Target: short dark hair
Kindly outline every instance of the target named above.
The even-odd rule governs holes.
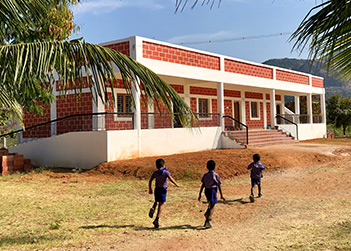
[[[254,161],[256,162],[260,161],[260,155],[257,153],[252,156]]]
[[[215,161],[213,160],[209,160],[207,163],[207,169],[210,170],[214,170],[216,165]]]
[[[165,161],[161,158],[159,159],[157,159],[156,162],[156,168],[158,169],[162,168],[165,164]]]

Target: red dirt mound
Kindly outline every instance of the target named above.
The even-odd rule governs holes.
[[[206,162],[210,159],[215,160],[217,164],[216,171],[224,179],[243,174],[247,172],[246,168],[252,160],[252,155],[258,152],[261,156],[261,161],[265,166],[266,170],[270,170],[279,168],[298,167],[305,167],[317,164],[327,164],[336,161],[341,158],[340,154],[333,154],[330,150],[330,146],[303,144],[273,146],[269,148],[241,149],[214,150],[163,156],[139,158],[138,159],[122,160],[103,163],[94,168],[87,173],[92,174],[97,173],[111,175],[119,177],[136,177],[142,179],[148,179],[155,169],[155,160],[162,157],[166,162],[167,167],[175,178],[180,179],[196,179],[201,177],[206,170]],[[331,150],[336,151],[337,149]]]

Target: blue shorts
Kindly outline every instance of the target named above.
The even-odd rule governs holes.
[[[261,181],[261,178],[257,179],[255,179],[251,178],[251,183],[252,187],[256,185],[260,185]]]
[[[167,188],[160,187],[156,187],[154,191],[155,201],[158,202],[166,202],[166,200]]]
[[[217,188],[205,188],[205,193],[208,203],[213,204],[217,204]]]

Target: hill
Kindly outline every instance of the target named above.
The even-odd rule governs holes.
[[[351,96],[351,90],[347,82],[340,80],[335,75],[328,75],[325,69],[325,65],[322,63],[314,63],[311,67],[310,60],[300,59],[283,58],[281,59],[270,59],[262,63],[268,65],[280,67],[307,73],[323,77],[324,79],[324,84],[326,91],[326,96],[328,97],[333,94],[340,93],[343,97],[347,97]]]

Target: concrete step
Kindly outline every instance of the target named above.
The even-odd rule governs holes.
[[[284,132],[280,130],[249,130],[248,133],[249,142],[248,147],[258,147],[275,144],[288,144],[298,142],[292,137],[291,137]],[[232,131],[228,132],[228,137],[242,143],[246,145],[246,132],[247,131],[244,130],[240,131]]]

